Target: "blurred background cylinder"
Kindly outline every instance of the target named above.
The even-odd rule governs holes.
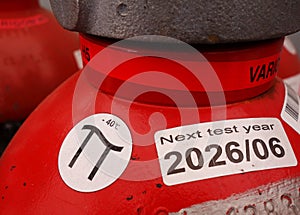
[[[4,146],[9,140],[11,136],[19,125],[48,94],[63,81],[79,69],[72,53],[80,48],[77,34],[66,31],[58,24],[52,13],[45,9],[40,7],[38,0],[1,0],[0,5],[0,86],[0,153]]]

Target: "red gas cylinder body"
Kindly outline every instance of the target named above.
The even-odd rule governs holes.
[[[0,122],[24,120],[39,103],[56,87],[69,76],[78,70],[75,60],[72,53],[79,48],[78,36],[63,29],[57,22],[52,14],[39,6],[38,0],[10,0],[0,2],[0,44],[1,48],[0,57]]]
[[[0,211],[6,214],[60,214],[64,213],[87,214],[240,214],[299,214],[300,204],[299,194],[300,180],[300,167],[296,161],[300,158],[299,135],[299,97],[276,77],[283,40],[279,39],[230,47],[207,48],[195,47],[202,55],[192,48],[177,47],[180,42],[168,41],[172,48],[165,44],[154,45],[155,39],[148,45],[132,42],[106,47],[112,42],[83,36],[81,40],[84,62],[90,61],[82,72],[74,75],[50,95],[31,115],[18,132],[0,160]]]
[[[300,59],[296,49],[294,45],[290,39],[289,38],[285,38],[284,44],[281,56],[281,61],[279,67],[278,76],[284,79],[284,81],[288,84],[296,91],[300,94],[300,88],[299,90],[300,82]]]
[[[0,155],[15,132],[23,121],[44,98],[62,82],[78,70],[76,63],[73,56],[73,52],[79,48],[78,36],[63,29],[57,22],[52,14],[48,11],[40,7],[37,0],[4,0],[0,2],[0,47],[1,45],[0,57]]]

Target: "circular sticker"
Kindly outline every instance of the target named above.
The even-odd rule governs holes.
[[[106,188],[118,179],[125,170],[130,160],[132,149],[132,139],[128,126],[119,118],[111,114],[100,113],[90,116],[82,120],[74,127],[73,127],[64,140],[59,153],[58,164],[60,174],[63,180],[68,186],[77,191],[84,192],[91,192],[100,190]]]

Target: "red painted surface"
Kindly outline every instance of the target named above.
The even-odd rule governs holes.
[[[148,123],[149,115],[158,112],[164,115],[167,128],[181,126],[181,108],[186,112],[185,124],[191,124],[229,119],[265,117],[273,117],[281,119],[280,115],[284,99],[284,84],[278,79],[273,79],[270,86],[263,85],[263,93],[252,87],[256,95],[248,94],[249,89],[238,89],[237,92],[247,98],[242,101],[235,101],[236,97],[227,98],[231,103],[211,107],[201,105],[200,101],[197,107],[190,106],[182,107],[176,107],[167,96],[150,92],[142,94],[133,101],[128,100],[124,94],[122,99],[114,95],[116,89],[108,86],[115,86],[115,79],[107,79],[100,91],[93,85],[91,77],[96,76],[88,76],[83,79],[81,93],[77,94],[80,102],[73,106],[73,97],[80,73],[77,73],[50,95],[31,115],[14,138],[0,160],[0,211],[4,214],[66,214],[165,214],[178,211],[183,208],[211,200],[219,200],[269,183],[300,176],[300,166],[259,171],[216,178],[171,186],[164,185],[160,173],[154,141],[154,132],[163,128],[162,120],[152,121],[151,128]],[[133,135],[133,153],[129,165],[121,177],[110,186],[100,191],[89,193],[82,193],[72,190],[62,181],[58,169],[58,156],[61,145],[68,133],[77,122],[92,114],[93,104],[90,97],[95,92],[97,96],[95,106],[96,113],[112,113],[123,119],[130,129],[132,133],[145,134],[151,130],[150,134],[144,137],[142,145],[137,142],[137,136]],[[255,55],[240,55],[244,48],[234,50],[230,49],[217,52],[219,59],[226,61],[229,55],[235,55],[238,62],[252,60]],[[281,120],[298,160],[300,159],[299,134]],[[145,69],[143,64],[149,61],[159,63],[158,59],[150,57],[138,60],[141,71]],[[183,72],[188,72],[174,64],[167,64],[162,58],[161,68],[168,69],[165,64]],[[273,48],[268,54],[273,55],[279,50],[275,47],[281,46],[282,42],[271,43]],[[114,75],[124,78],[121,66],[114,71]],[[264,50],[264,43],[249,49],[257,53],[260,49]],[[91,61],[90,70],[97,69],[97,62]],[[144,83],[131,86],[137,91],[142,87]],[[126,108],[129,108],[129,121],[126,115]],[[184,81],[189,74],[181,77]],[[268,56],[259,56],[263,58]]]
[[[284,46],[281,55],[281,60],[279,68],[279,74],[278,72],[279,77],[283,78],[288,78],[294,75],[296,75],[300,73],[300,60],[299,55],[295,52],[296,53],[292,53],[285,47]]]
[[[171,62],[167,59],[155,58],[147,58],[143,59],[143,50],[137,49],[137,53],[128,51],[126,55],[137,59],[131,60],[124,63],[117,68],[110,72],[109,76],[100,72],[91,73],[90,79],[92,83],[97,80],[97,76],[106,77],[108,84],[102,86],[102,90],[113,95],[120,85],[125,81],[130,89],[136,87],[156,90],[162,86],[165,90],[174,91],[183,97],[192,92],[197,103],[201,105],[208,105],[209,103],[207,96],[208,92],[216,95],[214,96],[220,96],[220,91],[225,94],[227,102],[240,101],[253,97],[262,93],[271,87],[273,83],[278,71],[280,52],[281,51],[283,39],[269,41],[263,44],[259,43],[245,44],[240,47],[232,47],[228,50],[222,46],[207,50],[202,48],[201,53],[204,57],[200,63],[204,65],[198,71],[202,79],[200,81],[189,81],[196,78],[178,63]],[[105,47],[111,44],[112,40],[97,40],[92,37],[81,35],[80,39],[83,62],[84,66],[100,51]],[[146,71],[162,71],[175,77],[184,83],[189,90],[188,92],[182,87],[175,86],[168,82],[167,78],[161,77],[157,80],[155,78],[147,79],[139,79],[135,81],[127,80],[137,74]],[[172,56],[180,62],[193,62],[193,53],[175,52],[168,53],[162,46],[162,52],[165,52]],[[113,47],[109,48],[108,55],[122,57],[122,48],[117,49]],[[221,85],[221,90],[219,85],[210,80],[213,76],[206,78],[206,74],[215,73]],[[90,66],[96,68],[100,66],[96,61],[92,61]],[[151,51],[155,54],[153,50],[148,50],[151,56]],[[121,73],[118,70],[127,71]],[[143,100],[147,99],[144,95]],[[202,84],[206,81],[206,85]],[[128,94],[129,89],[125,94]],[[120,95],[126,97],[127,95]]]
[[[10,1],[0,1],[0,47],[1,45],[0,57],[0,123],[8,121],[23,121],[43,99],[63,81],[77,71],[77,67],[72,52],[79,48],[78,36],[63,29],[59,25],[52,14],[46,10],[39,7],[37,0],[10,0]]]

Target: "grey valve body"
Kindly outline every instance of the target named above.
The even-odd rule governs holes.
[[[192,1],[186,0],[130,0],[124,1],[102,0],[50,0],[52,8],[58,20],[63,27],[67,29],[97,36],[121,39],[139,35],[161,35],[173,37],[189,43],[207,44],[240,42],[261,40],[281,37],[288,34],[296,32],[300,29],[300,0],[266,0],[262,1],[254,0],[196,0]]]

